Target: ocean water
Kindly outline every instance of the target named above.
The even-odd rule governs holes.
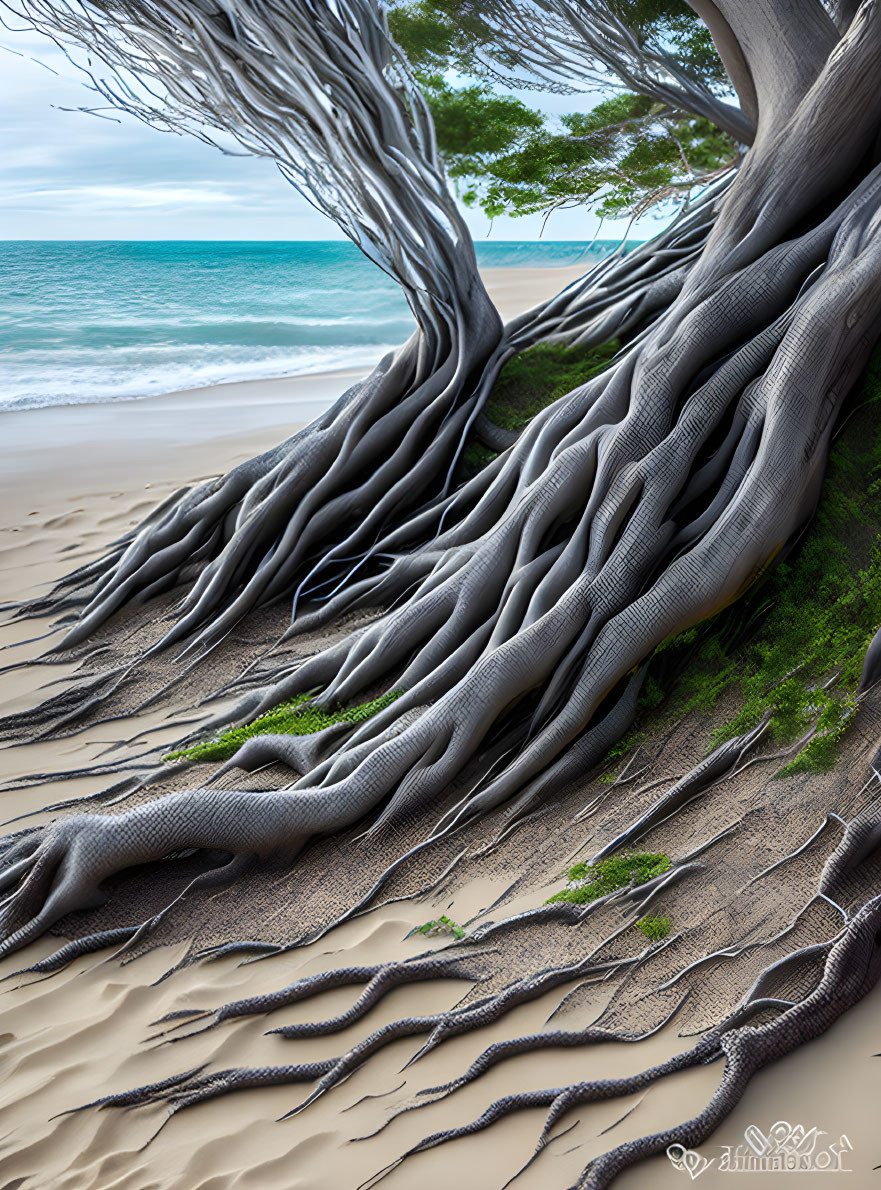
[[[130,399],[231,380],[292,375],[375,361],[410,335],[413,320],[396,284],[347,242],[32,242],[0,241],[0,278],[4,300],[0,314],[0,410]],[[616,246],[610,243],[484,242],[476,246],[481,266],[528,267],[584,263],[585,269]]]

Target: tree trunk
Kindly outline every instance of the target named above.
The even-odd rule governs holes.
[[[494,729],[512,730],[519,744],[506,766],[437,826],[443,830],[524,790],[533,801],[555,786],[562,765],[590,768],[607,733],[583,734],[627,694],[624,679],[661,641],[735,600],[809,517],[816,501],[834,419],[878,335],[881,322],[881,181],[876,142],[881,26],[872,3],[866,4],[792,113],[764,128],[726,196],[707,242],[671,308],[617,364],[537,417],[512,448],[474,480],[394,527],[359,559],[367,577],[348,584],[315,615],[298,618],[293,633],[360,603],[395,602],[394,610],[248,697],[240,714],[257,715],[284,699],[319,687],[323,706],[349,702],[380,682],[404,691],[400,698],[357,729],[299,781],[294,790],[308,790],[308,818],[297,820],[298,793],[260,797],[270,829],[255,810],[242,825],[237,851],[296,850],[310,833],[338,829],[381,807],[372,831],[438,801]],[[294,586],[309,548],[325,541],[341,505],[350,517],[379,498],[413,498],[410,475],[424,440],[404,429],[397,404],[384,420],[367,422],[375,407],[345,399],[323,422],[304,433],[307,444],[329,434],[340,453],[323,478],[320,451],[306,468],[292,468],[287,448],[264,481],[241,468],[220,485],[240,502],[232,541],[199,578],[171,639],[207,620],[200,639],[227,630],[256,599],[301,592],[317,564]],[[381,367],[367,383],[388,410],[403,370],[436,395],[464,370],[458,355],[420,369],[422,353],[415,345]],[[129,570],[152,582],[163,530],[149,529],[150,558],[142,537],[133,543],[110,588],[73,631],[79,635],[134,589]],[[352,554],[384,528],[384,516],[371,513],[324,551],[321,563]],[[397,488],[375,464],[377,439],[407,469]],[[150,814],[186,822],[188,800],[153,802]],[[129,829],[123,813],[101,827],[102,855]],[[459,438],[472,409],[444,404],[443,416]],[[335,497],[327,489],[346,466],[364,482]],[[165,849],[144,830],[139,859],[159,858]],[[221,593],[234,581],[245,591],[217,612]],[[477,340],[486,352],[485,320],[477,314]],[[459,342],[470,342],[462,310]],[[170,513],[175,526],[191,511]],[[484,291],[471,287],[480,310]],[[212,842],[200,826],[198,845]]]
[[[308,838],[372,816],[371,832],[437,806],[435,837],[519,794],[514,813],[553,797],[561,783],[593,767],[632,715],[642,662],[658,644],[737,599],[809,519],[817,499],[834,422],[881,331],[881,162],[879,156],[881,17],[877,0],[865,0],[841,37],[819,4],[806,6],[804,26],[793,20],[790,0],[763,3],[760,38],[744,0],[697,1],[744,96],[751,86],[759,123],[755,143],[712,219],[710,206],[643,278],[641,257],[602,266],[587,285],[516,322],[503,340],[466,251],[442,242],[448,288],[435,302],[411,290],[422,334],[299,438],[188,498],[142,532],[102,575],[84,571],[73,583],[99,581],[98,594],[69,639],[79,640],[124,600],[170,581],[194,550],[208,560],[169,639],[214,640],[259,600],[294,596],[293,635],[359,605],[392,609],[292,671],[269,669],[236,711],[239,721],[318,687],[322,706],[349,702],[382,684],[403,694],[374,717],[316,750],[314,766],[290,788],[260,793],[210,789],[176,793],[114,815],[81,815],[7,838],[1,853],[0,886],[12,891],[0,908],[0,954],[19,948],[71,909],[93,902],[108,874],[191,845],[247,855],[295,854]],[[646,1085],[669,1071],[724,1055],[728,1063],[723,1090],[684,1137],[695,1144],[729,1109],[755,1069],[825,1027],[879,977],[878,899],[868,902],[830,946],[818,991],[768,1027],[718,1031],[680,1058],[623,1085],[585,1084],[508,1098],[463,1133],[525,1105],[549,1106],[547,1130],[568,1106]],[[535,337],[588,338],[617,324],[633,332],[632,345],[602,374],[540,413],[512,446],[474,479],[449,492],[455,456],[505,353]],[[321,1075],[318,1094],[385,1040],[433,1028],[433,1041],[588,969],[589,955],[575,967],[538,975],[458,1015],[398,1023],[320,1071],[240,1072],[225,1087]],[[449,787],[490,742],[504,761],[457,805],[447,809]],[[877,822],[859,822],[827,868],[828,881],[877,846]],[[593,1165],[579,1185],[602,1186],[623,1166],[669,1140],[656,1137]],[[340,591],[322,604],[308,603],[323,568],[340,580]],[[283,737],[262,739],[259,760],[291,756]],[[652,296],[655,283],[675,294],[665,309]],[[220,1081],[179,1095],[219,1093]],[[245,751],[226,767],[251,764]]]

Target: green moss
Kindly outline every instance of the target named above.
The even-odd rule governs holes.
[[[752,728],[769,709],[771,734],[778,742],[791,743],[815,724],[818,734],[783,772],[823,771],[834,766],[839,742],[853,718],[854,699],[866,650],[881,621],[881,383],[881,351],[877,351],[849,405],[849,413],[831,451],[817,514],[798,548],[731,609],[663,644],[654,655],[651,673],[677,671],[664,707],[668,718],[712,710],[726,690],[736,689],[741,708],[713,734],[709,748]]]
[[[466,443],[462,456],[462,462],[467,470],[471,473],[476,473],[497,457],[498,452],[477,441],[473,440]]]
[[[671,920],[666,917],[647,917],[640,920],[635,923],[636,927],[651,941],[659,941],[666,937],[669,933],[671,925]]]
[[[414,933],[430,936],[445,933],[450,934],[458,940],[465,938],[466,932],[463,927],[445,915],[443,915],[438,919],[429,921],[411,930],[406,937],[410,937]]]
[[[510,430],[519,430],[549,404],[572,391],[606,368],[620,347],[616,339],[592,348],[569,347],[558,344],[539,344],[512,358],[503,367],[484,408],[485,415],[497,425]]]
[[[374,700],[349,708],[340,708],[330,711],[312,704],[310,700],[314,695],[304,694],[282,703],[251,723],[225,732],[212,739],[166,756],[165,761],[187,759],[199,762],[222,761],[230,758],[247,739],[264,734],[281,734],[304,735],[313,734],[337,723],[359,724],[396,700],[403,691],[393,690]]]
[[[821,772],[831,770],[835,765],[838,755],[839,742],[850,723],[857,704],[853,697],[845,695],[835,700],[830,700],[820,716],[817,726],[817,733],[799,753],[793,761],[782,770],[780,776],[803,772]]]
[[[621,346],[616,339],[592,348],[569,347],[558,344],[539,344],[520,353],[503,366],[483,410],[487,418],[502,428],[518,431],[548,405],[577,388],[606,367]],[[472,477],[496,457],[498,453],[472,437],[465,445],[456,474],[456,481],[461,482]]]
[[[568,882],[570,887],[550,897],[546,903],[565,901],[577,904],[586,904],[630,884],[639,885],[669,869],[671,865],[670,857],[661,853],[627,853],[606,858],[595,864],[579,863],[568,870]]]

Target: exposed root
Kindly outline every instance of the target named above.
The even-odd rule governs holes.
[[[549,1031],[510,1039],[490,1045],[460,1077],[447,1083],[418,1091],[419,1096],[435,1096],[430,1101],[408,1105],[390,1117],[377,1131],[381,1131],[400,1115],[424,1106],[430,1106],[477,1079],[498,1064],[511,1058],[549,1048],[573,1048],[578,1046],[616,1042],[630,1043],[645,1040],[659,1032],[673,1020],[686,1002],[691,993],[686,993],[663,1020],[652,1028],[636,1034],[628,1034],[595,1026],[573,1031]]]
[[[403,1158],[486,1128],[512,1112],[537,1107],[549,1108],[537,1145],[537,1152],[544,1148],[556,1123],[571,1109],[582,1104],[621,1097],[646,1089],[667,1075],[724,1058],[725,1067],[720,1086],[702,1112],[692,1120],[650,1136],[626,1143],[591,1161],[576,1183],[577,1190],[600,1190],[631,1165],[676,1143],[691,1149],[702,1143],[737,1104],[754,1073],[825,1030],[874,986],[881,974],[881,897],[876,897],[863,906],[829,950],[821,979],[815,991],[798,1004],[785,1007],[776,1019],[756,1027],[747,1025],[733,1028],[728,1024],[711,1032],[691,1049],[641,1073],[627,1078],[594,1080],[545,1090],[509,1095],[493,1103],[480,1117],[461,1127],[432,1134],[405,1152]]]
[[[615,890],[583,905],[560,901],[530,909],[497,922],[488,922],[471,933],[472,940],[482,942],[504,931],[524,925],[560,920],[571,925],[578,925],[588,916],[610,905],[624,905],[631,901],[636,903],[635,913],[640,914],[655,897],[675,883],[703,869],[703,865],[695,862],[685,862],[679,861],[666,871],[642,883]]]
[[[743,735],[724,742],[682,778],[643,815],[594,855],[591,862],[595,863],[619,849],[632,846],[640,838],[721,780],[737,767],[750,749],[756,746],[767,728],[772,712],[768,711],[756,727]]]
[[[362,910],[401,862],[506,804],[509,813],[499,838],[597,765],[634,716],[646,659],[658,645],[738,599],[803,528],[815,507],[835,420],[881,329],[881,192],[878,3],[866,3],[826,62],[776,96],[756,72],[764,106],[785,108],[785,119],[761,133],[717,212],[709,202],[681,225],[652,269],[649,252],[602,266],[588,281],[503,329],[481,283],[463,222],[446,188],[423,97],[373,4],[249,3],[181,10],[178,0],[142,0],[135,21],[126,7],[55,8],[50,0],[26,0],[30,17],[129,75],[133,54],[147,84],[95,85],[144,119],[156,119],[156,94],[171,128],[209,127],[278,162],[404,287],[418,331],[306,431],[222,477],[187,490],[25,612],[80,611],[58,652],[79,646],[124,606],[180,583],[186,590],[167,631],[146,655],[177,645],[186,666],[203,661],[254,608],[289,599],[293,622],[278,644],[365,607],[386,610],[310,658],[265,653],[233,684],[240,701],[206,726],[244,721],[300,694],[329,709],[383,690],[402,694],[367,721],[321,738],[252,740],[217,775],[281,759],[303,775],[286,789],[251,791],[206,785],[112,814],[83,814],[19,832],[0,843],[0,957],[21,948],[69,912],[101,903],[103,883],[120,870],[198,849],[228,853],[234,868],[271,856],[293,862],[311,838],[363,823],[370,835],[429,816],[435,827],[337,920]],[[754,1072],[832,1025],[881,975],[881,897],[855,902],[852,881],[881,845],[879,818],[867,812],[850,824],[826,865],[818,892],[843,918],[838,935],[772,962],[734,1011],[686,1051],[638,1075],[506,1095],[468,1125],[427,1136],[403,1157],[478,1131],[523,1108],[548,1109],[536,1153],[572,1107],[644,1090],[668,1074],[723,1059],[721,1086],[695,1120],[611,1150],[584,1170],[578,1187],[603,1187],[626,1166],[671,1144],[699,1145],[737,1102]],[[493,1023],[514,1008],[576,979],[625,977],[674,941],[603,962],[596,956],[632,924],[632,917],[577,961],[544,969],[450,1010],[388,1022],[341,1056],[309,1064],[189,1073],[93,1101],[95,1107],[166,1104],[169,1118],[186,1107],[243,1088],[314,1081],[300,1112],[396,1039],[428,1036],[408,1065],[448,1039]],[[455,487],[456,466],[501,365],[531,341],[598,342],[614,333],[630,340],[607,370],[544,410],[499,457],[472,479]],[[350,1009],[330,1019],[275,1030],[288,1038],[329,1034],[363,1017],[392,986],[441,973],[453,979],[473,950],[333,974],[188,1018],[186,1026],[279,1007],[343,982],[367,984]],[[596,856],[630,843],[734,771],[765,725],[713,752]],[[84,679],[30,714],[27,729],[46,735],[82,722],[130,677],[131,664]],[[598,1028],[518,1039],[487,1050],[444,1096],[510,1055],[546,1045],[610,1040]],[[642,909],[693,871],[711,839],[657,880],[604,901]],[[583,920],[589,908],[553,907],[482,927],[480,939],[526,921]],[[768,940],[727,947],[693,961],[653,990],[668,991],[706,965],[770,944]],[[814,990],[793,1004],[782,985],[804,961],[823,964]],[[171,906],[123,938],[123,950],[138,947]],[[454,806],[451,793],[481,758],[490,762]],[[877,647],[867,656],[863,685],[877,681]],[[20,716],[0,725],[11,736],[26,724]],[[172,903],[215,878],[204,873]]]
[[[113,946],[128,942],[138,933],[140,926],[129,926],[110,929],[98,932],[79,938],[67,943],[52,954],[30,966],[18,970],[2,977],[3,981],[27,974],[50,975],[64,968],[77,958]]]
[[[425,959],[363,967],[343,968],[304,978],[280,990],[225,1004],[214,1011],[207,1023],[200,1028],[170,1040],[179,1041],[214,1028],[222,1022],[247,1015],[266,1014],[298,1002],[332,988],[362,983],[366,986],[353,1005],[344,1012],[329,1020],[286,1026],[270,1031],[288,1038],[301,1038],[319,1036],[340,1031],[367,1014],[395,987],[432,979],[462,979],[478,982],[481,977],[457,965],[475,957],[474,952],[449,954],[437,954]]]

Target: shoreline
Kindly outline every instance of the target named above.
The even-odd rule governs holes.
[[[370,372],[370,363],[284,377],[232,381],[138,398],[0,411],[3,471],[0,481],[0,531],[16,527],[51,504],[60,479],[66,492],[77,490],[89,495],[114,494],[181,484],[221,473],[285,439],[322,414],[349,387]],[[505,320],[552,296],[585,273],[583,265],[539,268],[494,268],[481,270],[489,292]]]
[[[183,397],[254,385],[272,385],[294,381],[306,382],[331,377],[364,376],[390,348],[377,346],[364,348],[365,356],[354,363],[332,364],[314,370],[263,376],[243,376],[221,379],[207,383],[173,388],[165,391],[65,402],[0,409],[0,420],[12,414],[22,415],[47,410],[105,407]],[[583,276],[597,262],[591,262],[586,268],[584,264],[535,267],[490,267],[478,270],[504,322],[509,321],[532,306],[549,299]]]

